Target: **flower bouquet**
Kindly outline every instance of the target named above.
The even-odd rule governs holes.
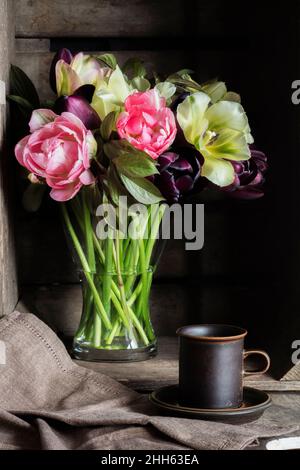
[[[55,55],[50,72],[50,83],[57,96],[55,100],[40,104],[35,88],[26,75],[16,67],[12,67],[12,94],[8,97],[19,106],[29,122],[29,132],[16,145],[15,154],[19,163],[29,171],[28,177],[34,189],[35,206],[38,193],[50,187],[50,197],[59,202],[65,227],[74,256],[77,261],[83,288],[83,307],[81,320],[74,341],[73,350],[75,357],[90,360],[142,360],[156,352],[156,341],[150,318],[149,298],[153,276],[162,247],[158,241],[161,222],[168,205],[183,202],[194,194],[209,189],[244,198],[257,198],[263,195],[262,186],[266,163],[265,155],[254,148],[247,117],[238,94],[227,91],[225,84],[216,80],[199,85],[193,78],[190,70],[182,70],[163,79],[156,74],[149,78],[142,62],[131,58],[120,68],[113,54],[95,56],[79,53],[74,56],[64,48]]]

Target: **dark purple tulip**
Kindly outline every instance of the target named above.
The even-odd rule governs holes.
[[[58,114],[65,112],[70,112],[77,116],[84,124],[87,129],[93,130],[99,128],[101,123],[100,119],[96,111],[94,110],[86,99],[80,96],[75,96],[73,95],[68,97],[66,96],[62,96],[57,99],[54,107],[54,111]]]
[[[73,56],[69,49],[63,48],[62,47],[55,55],[52,61],[52,63],[50,69],[50,74],[49,78],[51,87],[54,92],[57,93],[56,82],[56,73],[55,71],[56,65],[59,60],[63,60],[68,64],[70,64],[73,58]]]
[[[267,169],[267,158],[264,153],[255,149],[251,148],[251,157],[248,161],[235,162],[231,162],[235,171],[235,179],[232,185],[222,189],[227,192],[229,192],[231,197],[242,199],[258,199],[264,195],[263,187],[264,179],[264,175]]]
[[[164,196],[168,203],[178,202],[183,197],[191,193],[197,180],[200,175],[200,163],[195,151],[191,152],[187,149],[184,149],[182,155],[172,152],[166,152],[159,157],[157,161],[160,174],[154,177],[154,182]]]
[[[73,96],[79,96],[85,98],[89,103],[92,101],[95,90],[95,86],[90,84],[85,84],[78,88],[73,94]]]

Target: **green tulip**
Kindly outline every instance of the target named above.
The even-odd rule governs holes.
[[[98,85],[93,98],[92,106],[96,111],[102,121],[110,112],[115,111],[121,111],[124,105],[125,100],[129,94],[133,91],[133,87],[127,82],[124,75],[118,65],[112,73],[109,78],[103,79]]]
[[[197,92],[187,97],[177,108],[177,119],[187,141],[193,145],[200,152],[204,159],[201,174],[214,183],[222,187],[230,185],[234,180],[234,170],[230,161],[243,161],[250,158],[249,144],[253,142],[247,117],[243,108],[239,103],[231,101],[218,101],[212,104],[210,96],[202,92]]]

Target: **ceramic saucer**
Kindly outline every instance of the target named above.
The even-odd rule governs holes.
[[[268,394],[260,390],[248,387],[244,387],[243,394],[243,403],[239,408],[217,409],[204,409],[184,407],[179,405],[178,400],[178,385],[174,385],[170,386],[164,387],[151,393],[149,397],[151,402],[166,414],[180,416],[186,418],[192,418],[217,421],[235,424],[240,424],[253,421],[259,418],[263,413],[271,404],[271,399]]]

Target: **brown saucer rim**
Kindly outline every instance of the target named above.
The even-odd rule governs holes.
[[[255,393],[259,393],[266,396],[266,400],[256,405],[245,407],[235,408],[211,409],[195,408],[180,406],[179,404],[175,405],[161,401],[156,396],[157,393],[165,389],[171,389],[178,388],[178,385],[172,385],[164,387],[152,392],[149,396],[150,401],[154,404],[162,408],[163,408],[178,412],[202,415],[219,416],[233,416],[249,414],[264,410],[268,408],[272,403],[271,397],[265,392],[251,387],[244,387],[244,392]]]

